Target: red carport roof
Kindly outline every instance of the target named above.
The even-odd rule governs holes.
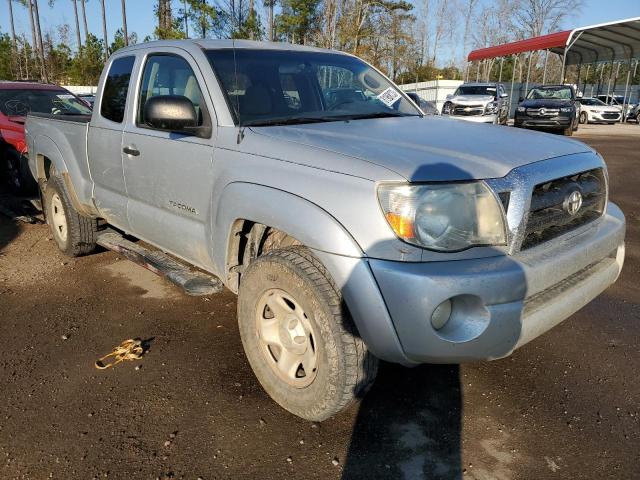
[[[472,61],[505,56],[520,53],[536,50],[542,50],[554,48],[564,48],[573,30],[566,30],[528,39],[480,49],[472,51],[468,56],[468,61]]]
[[[474,61],[516,54],[538,50],[548,50],[561,55],[566,53],[565,63],[568,65],[593,62],[616,61],[627,61],[640,58],[640,17],[633,18],[573,29],[500,45],[474,50],[468,56],[468,61]]]

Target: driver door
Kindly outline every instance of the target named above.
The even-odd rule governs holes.
[[[178,95],[187,97],[194,104],[201,125],[207,122],[211,125],[213,108],[209,104],[209,99],[203,92],[204,82],[198,67],[193,59],[180,49],[168,49],[160,53],[155,51],[144,58],[138,81],[136,101],[129,111],[128,120],[123,133],[123,166],[129,198],[128,207],[128,216],[133,232],[142,239],[204,268],[211,267],[211,262],[206,245],[211,193],[213,182],[213,134],[208,138],[199,138],[192,133],[174,132],[153,128],[145,123],[144,110],[146,101],[156,96],[167,95]]]

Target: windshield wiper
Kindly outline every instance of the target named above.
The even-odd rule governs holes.
[[[348,120],[366,119],[383,118],[393,117],[422,116],[418,114],[414,114],[395,112],[373,112],[371,113],[353,114],[342,117],[343,119]]]
[[[242,123],[241,126],[245,127],[250,126],[269,126],[288,125],[310,123],[316,123],[338,121],[345,120],[339,116],[303,116],[301,117],[291,117],[267,119],[259,119],[247,121]]]
[[[245,127],[250,126],[266,126],[289,125],[309,123],[334,122],[362,119],[392,117],[421,116],[417,114],[410,114],[395,112],[371,112],[373,113],[350,114],[327,116],[310,116],[292,117],[269,119],[254,120],[243,122],[241,126]]]

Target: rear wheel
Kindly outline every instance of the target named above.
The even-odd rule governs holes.
[[[568,136],[572,136],[573,134],[574,129],[573,126],[570,125],[570,126],[562,130],[561,130],[563,135]]]
[[[314,421],[325,420],[349,405],[355,398],[364,394],[375,378],[379,361],[368,352],[343,304],[339,291],[318,259],[306,247],[295,246],[271,251],[253,261],[242,276],[238,299],[238,318],[241,337],[246,355],[257,378],[267,393],[281,406],[297,416]]]
[[[97,220],[78,214],[70,201],[66,187],[62,178],[58,176],[53,176],[48,179],[44,195],[46,218],[59,249],[68,256],[75,257],[90,253],[96,248],[97,230]]]

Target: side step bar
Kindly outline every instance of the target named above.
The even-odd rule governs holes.
[[[126,239],[119,233],[111,229],[107,229],[98,235],[97,243],[103,247],[121,254],[130,260],[163,277],[182,289],[187,295],[198,296],[209,295],[221,292],[224,287],[221,281],[216,277],[194,270],[175,260],[165,253],[158,250],[150,250]]]

